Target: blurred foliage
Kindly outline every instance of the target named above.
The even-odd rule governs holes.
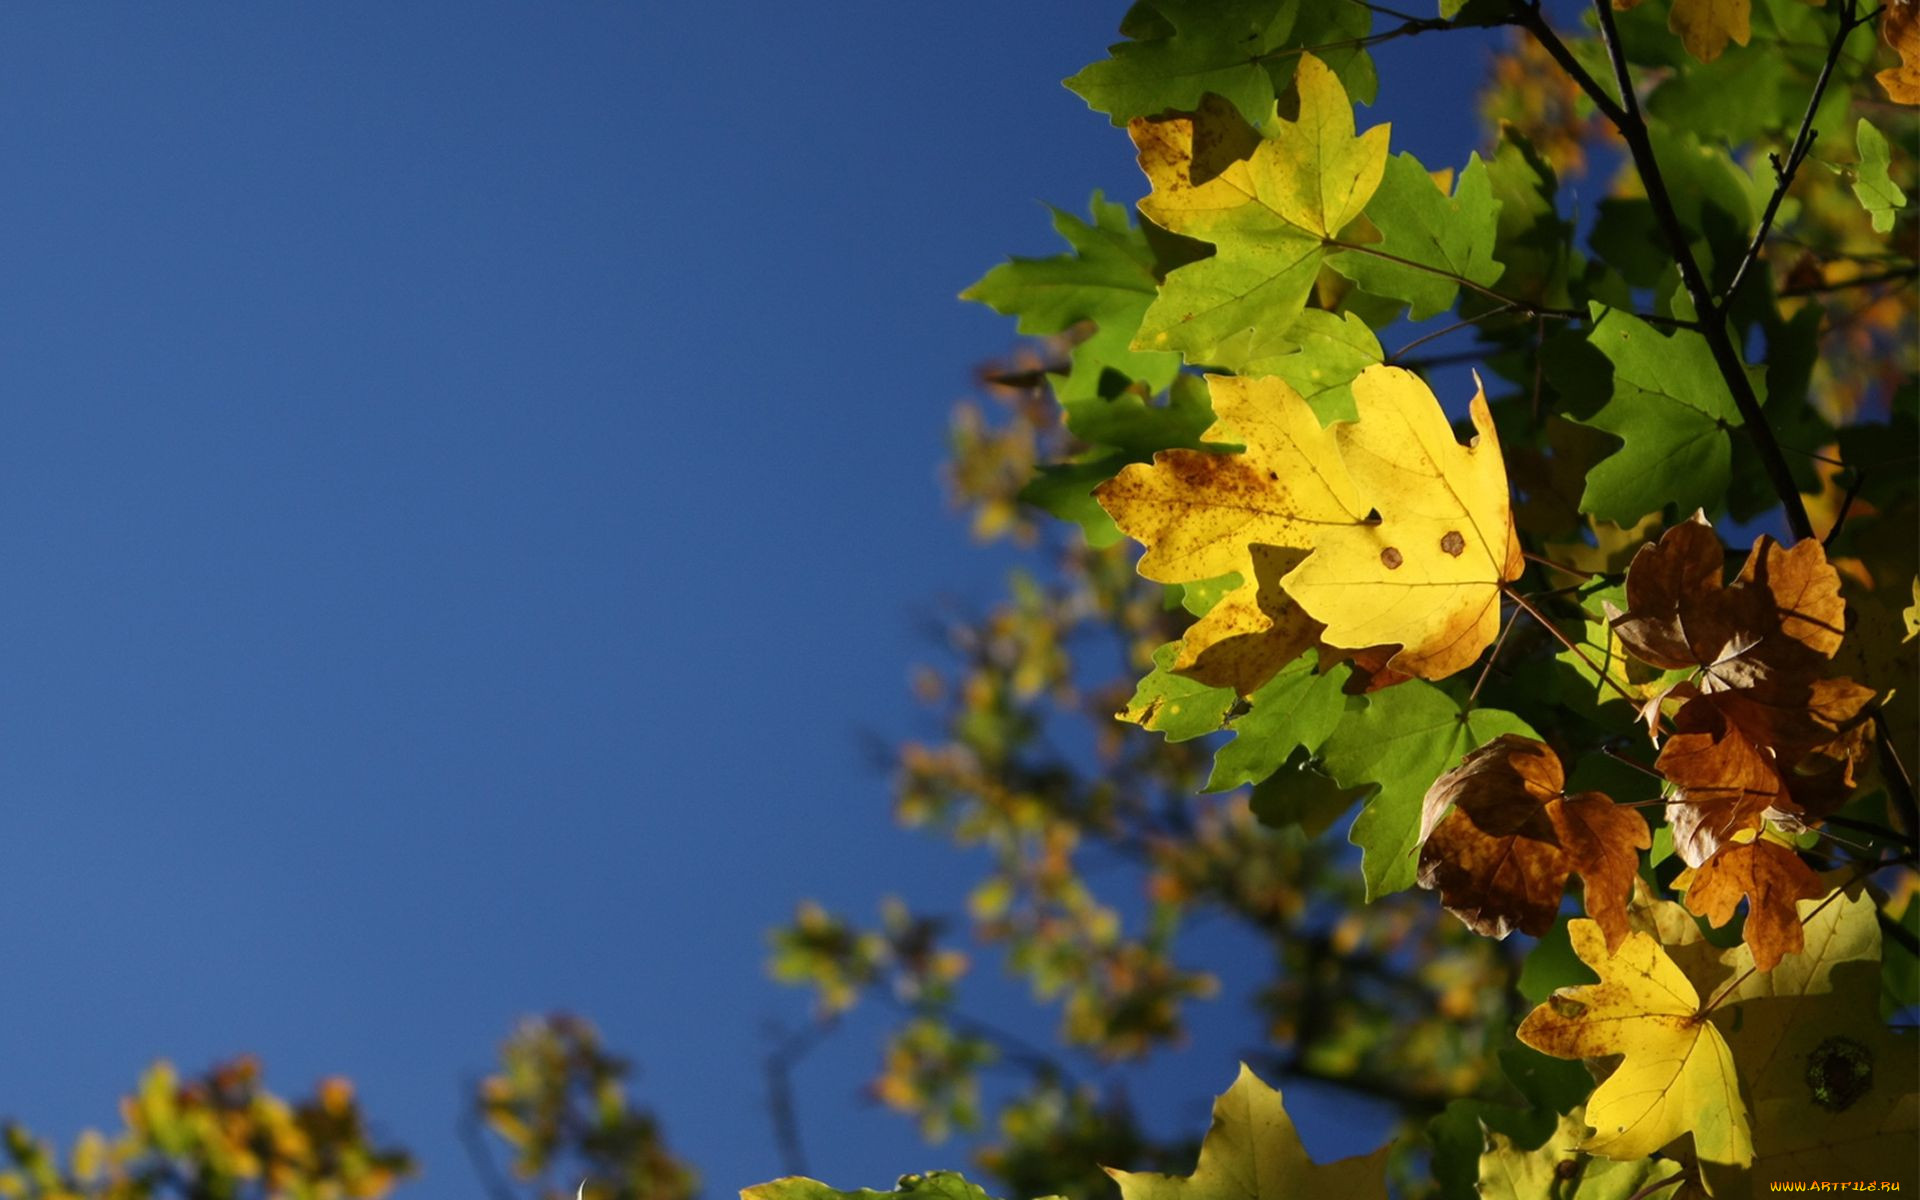
[[[85,1131],[64,1155],[17,1123],[7,1122],[4,1135],[8,1166],[0,1172],[0,1196],[33,1200],[378,1200],[415,1169],[407,1153],[373,1141],[350,1082],[337,1077],[321,1081],[310,1098],[292,1103],[264,1089],[257,1060],[242,1056],[185,1081],[165,1061],[154,1065],[120,1106],[124,1129],[114,1134]]]

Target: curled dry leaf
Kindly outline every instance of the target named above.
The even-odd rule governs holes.
[[[1664,745],[1654,767],[1675,787],[1666,809],[1677,853],[1689,866],[1699,867],[1742,832],[1760,830],[1767,812],[1790,808],[1793,803],[1774,757],[1754,742],[1715,706],[1690,703],[1676,716],[1675,733]]]
[[[1872,689],[1823,674],[1844,637],[1845,613],[1838,576],[1819,542],[1809,538],[1789,548],[1761,536],[1732,584],[1723,582],[1724,549],[1702,516],[1697,514],[1637,553],[1627,575],[1625,613],[1609,609],[1610,623],[1629,653],[1654,666],[1694,673],[1645,710],[1651,728],[1657,726],[1661,705],[1679,701],[1673,734],[1655,766],[1675,787],[1667,810],[1677,848],[1688,865],[1698,867],[1738,833],[1757,830],[1768,816],[1794,826],[1821,817],[1843,801],[1868,743],[1862,732]]]
[[[1566,796],[1563,766],[1550,748],[1534,739],[1508,733],[1468,755],[1460,765],[1442,775],[1425,794],[1419,885],[1440,892],[1442,903],[1474,931],[1498,939],[1517,929],[1538,937],[1553,925],[1569,875],[1582,876],[1587,911],[1603,931],[1609,948],[1617,948],[1629,933],[1627,904],[1638,868],[1638,852],[1651,846],[1650,830],[1640,814],[1595,791]]]

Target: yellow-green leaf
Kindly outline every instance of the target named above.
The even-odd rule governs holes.
[[[1202,1144],[1195,1172],[1185,1177],[1109,1169],[1109,1174],[1118,1182],[1123,1200],[1316,1200],[1333,1196],[1343,1200],[1386,1200],[1385,1166],[1388,1147],[1384,1145],[1370,1154],[1318,1165],[1309,1158],[1279,1094],[1242,1065],[1234,1085],[1214,1103],[1211,1125]]]

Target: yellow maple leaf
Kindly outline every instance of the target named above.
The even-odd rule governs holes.
[[[1140,202],[1140,212],[1163,229],[1214,243],[1216,254],[1170,272],[1132,342],[1135,349],[1179,350],[1188,361],[1244,371],[1294,348],[1286,334],[1303,309],[1330,241],[1359,216],[1383,178],[1390,128],[1379,125],[1356,137],[1353,106],[1337,76],[1315,56],[1302,53],[1295,76],[1300,108],[1296,120],[1273,119],[1256,131],[1225,101],[1209,95],[1195,113],[1156,120],[1136,117],[1128,126],[1152,193]]]
[[[1188,1177],[1107,1169],[1119,1185],[1123,1200],[1308,1200],[1321,1197],[1338,1197],[1342,1200],[1385,1200],[1386,1145],[1371,1153],[1326,1164],[1315,1164],[1307,1155],[1279,1094],[1242,1065],[1234,1086],[1214,1101],[1212,1122],[1201,1147],[1196,1170]]]
[[[1351,482],[1380,519],[1376,522],[1334,522],[1317,528],[1311,555],[1281,582],[1306,613],[1326,625],[1322,640],[1341,648],[1400,645],[1390,669],[1435,680],[1469,666],[1498,634],[1500,585],[1519,576],[1524,564],[1513,522],[1505,468],[1484,393],[1476,394],[1469,410],[1478,435],[1470,446],[1458,443],[1434,395],[1416,375],[1400,368],[1373,365],[1361,373],[1352,386],[1358,421],[1337,423],[1332,430]]]
[[[1723,1034],[1710,1020],[1694,984],[1650,933],[1634,932],[1610,955],[1598,924],[1590,920],[1574,920],[1568,928],[1575,953],[1600,976],[1600,983],[1560,989],[1525,1019],[1517,1033],[1523,1043],[1563,1059],[1624,1055],[1622,1062],[1589,1098],[1586,1116],[1597,1132],[1581,1148],[1618,1161],[1643,1158],[1690,1132],[1701,1160],[1743,1166],[1753,1161],[1754,1146],[1731,1051]]]
[[[1166,583],[1186,583],[1238,573],[1242,583],[1186,634],[1175,670],[1250,693],[1315,639],[1318,625],[1304,620],[1278,590],[1278,579],[1299,557],[1270,551],[1309,550],[1323,528],[1361,523],[1367,514],[1339,454],[1334,438],[1294,389],[1282,379],[1207,376],[1216,421],[1203,440],[1244,444],[1238,455],[1189,450],[1161,451],[1151,464],[1133,464],[1096,490],[1095,497],[1123,531],[1148,547],[1137,568],[1144,577]]]
[[[1711,62],[1719,57],[1730,40],[1742,46],[1747,45],[1750,37],[1750,0],[1675,0],[1669,14],[1669,28],[1680,37],[1687,50],[1700,62]]]
[[[1747,1172],[1710,1165],[1707,1178],[1717,1199],[1764,1195],[1775,1181],[1853,1178],[1920,1183],[1914,1148],[1920,1129],[1920,1063],[1913,1038],[1895,1036],[1879,1017],[1881,939],[1873,897],[1858,889],[1798,903],[1805,947],[1768,972],[1757,971],[1750,947],[1735,947],[1723,956],[1733,982],[1714,1020],[1723,1026],[1752,1106],[1756,1158]]]

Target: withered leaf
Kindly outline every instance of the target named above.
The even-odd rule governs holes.
[[[1615,950],[1628,933],[1627,903],[1638,868],[1638,851],[1651,847],[1650,830],[1640,814],[1595,791],[1566,796],[1563,766],[1550,747],[1525,736],[1506,734],[1468,755],[1460,765],[1442,775],[1426,793],[1422,822],[1423,845],[1418,881],[1422,887],[1439,891],[1444,905],[1477,933],[1501,939],[1516,928],[1536,937],[1552,927],[1569,874],[1583,877],[1586,910],[1604,932],[1608,947]]]
[[[1675,734],[1665,743],[1654,767],[1674,785],[1666,811],[1677,854],[1690,866],[1699,867],[1743,831],[1759,829],[1768,810],[1789,810],[1793,804],[1774,757],[1728,720],[1718,706],[1692,701],[1682,708],[1675,720]]]
[[[1799,900],[1822,897],[1828,891],[1820,878],[1790,847],[1765,836],[1726,843],[1701,866],[1675,883],[1684,887],[1687,909],[1707,919],[1715,928],[1726,925],[1745,896],[1749,911],[1742,936],[1760,971],[1771,971],[1785,954],[1798,953],[1804,948],[1803,927],[1796,905]]]

